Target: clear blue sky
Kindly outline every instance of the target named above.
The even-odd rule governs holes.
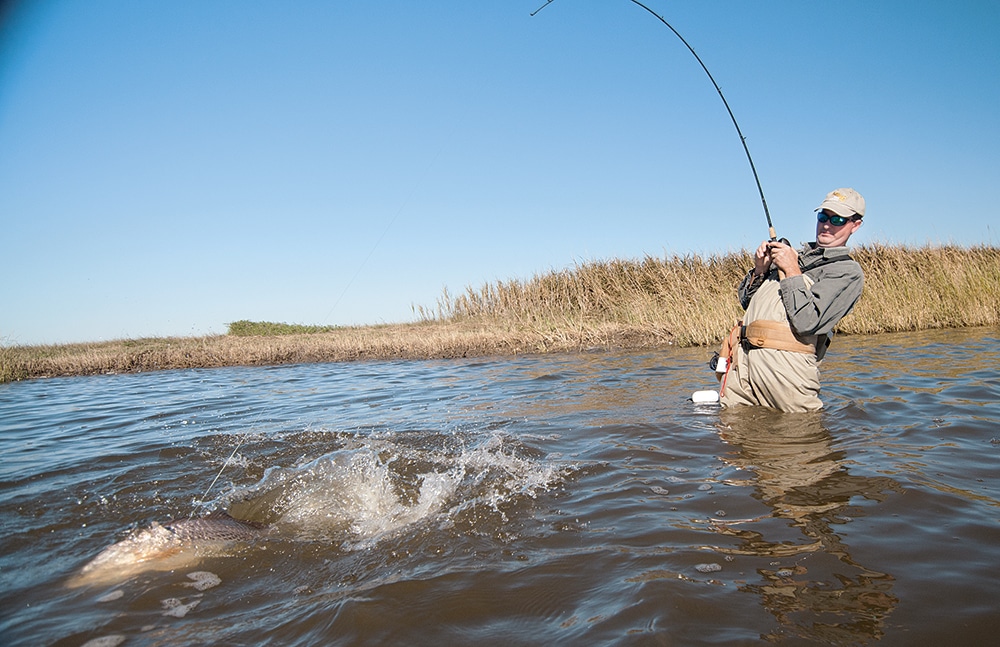
[[[8,345],[223,333],[227,322],[244,319],[313,324],[365,324],[413,320],[412,305],[433,307],[445,286],[453,292],[597,259],[716,253],[755,247],[768,231],[750,167],[723,104],[695,59],[665,26],[628,0],[558,0],[530,18],[544,0],[265,2],[222,1],[34,0],[5,11],[0,29],[0,343]],[[995,1],[646,1],[688,39],[717,79],[747,138],[778,233],[796,243],[813,239],[813,210],[828,190],[851,185],[868,198],[868,218],[852,242],[999,244],[995,215],[1000,186],[1000,4]]]

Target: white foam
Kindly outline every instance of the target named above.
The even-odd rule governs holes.
[[[118,634],[114,634],[89,640],[82,645],[82,647],[116,647],[125,642],[126,636]]]
[[[182,618],[199,604],[200,600],[194,600],[186,604],[177,598],[168,598],[161,601],[161,605],[165,610],[162,615],[172,617]]]
[[[562,470],[551,460],[521,456],[516,444],[497,435],[477,439],[473,448],[459,442],[430,450],[402,443],[392,434],[358,439],[357,443],[297,467],[269,469],[260,483],[244,495],[269,501],[280,533],[302,539],[338,542],[344,549],[353,550],[365,547],[405,528],[459,510],[468,505],[486,504],[494,508],[515,497],[534,496],[561,478]]]
[[[341,539],[357,542],[375,538],[421,520],[438,512],[455,490],[457,483],[455,474],[449,473],[428,472],[418,476],[419,489],[413,502],[404,496],[397,484],[399,478],[377,452],[370,448],[331,454],[284,474],[271,473],[271,482],[281,481],[284,490],[277,505],[283,510],[279,524],[295,526],[299,537],[332,539],[341,534]]]
[[[183,583],[184,586],[195,588],[196,590],[203,591],[221,584],[222,580],[218,575],[207,571],[195,571],[186,575],[192,582]]]

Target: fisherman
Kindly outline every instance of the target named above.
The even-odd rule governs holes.
[[[865,199],[852,188],[840,188],[829,193],[817,210],[816,240],[798,251],[784,242],[764,241],[754,253],[754,266],[738,286],[738,297],[746,313],[723,345],[721,357],[727,360],[727,370],[722,378],[720,400],[723,406],[758,405],[789,412],[818,410],[823,406],[819,396],[820,387],[818,365],[825,353],[835,325],[851,311],[861,295],[864,277],[861,266],[848,255],[847,240],[861,226],[865,210]]]

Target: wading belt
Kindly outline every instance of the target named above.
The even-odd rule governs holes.
[[[815,355],[817,350],[814,336],[804,338],[814,340],[813,343],[806,343],[794,334],[788,323],[765,320],[757,320],[741,327],[740,338],[753,347],[775,349]]]

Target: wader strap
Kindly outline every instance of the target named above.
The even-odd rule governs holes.
[[[785,323],[766,320],[756,320],[742,327],[741,338],[753,347],[775,349],[815,355],[817,350],[816,341],[816,336],[800,337],[794,334],[789,325]],[[802,340],[811,340],[811,344]]]
[[[733,360],[733,349],[737,347],[742,339],[741,333],[742,327],[742,321],[738,321],[729,334],[724,338],[719,352],[719,356],[727,361],[730,365]]]
[[[720,398],[725,392],[725,388],[727,379],[735,364],[737,355],[733,351],[741,342],[742,321],[738,321],[727,336],[723,340],[719,353],[720,361],[726,361],[726,370],[722,373],[716,371],[716,375],[721,384],[720,393]]]

